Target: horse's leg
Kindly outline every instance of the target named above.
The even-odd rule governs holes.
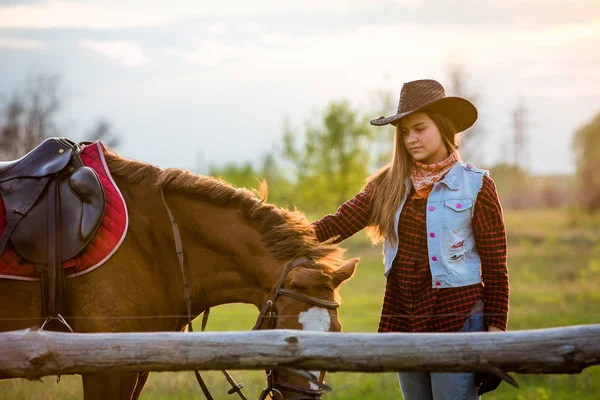
[[[142,372],[138,373],[138,377],[134,392],[131,398],[131,400],[138,400],[142,390],[150,375],[149,371],[145,372]]]
[[[100,372],[94,373],[82,374],[82,378],[84,395],[84,400],[131,400],[134,392],[138,378],[138,373],[109,373]]]

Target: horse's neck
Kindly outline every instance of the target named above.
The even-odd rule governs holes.
[[[194,301],[193,308],[196,313],[213,306],[230,303],[251,303],[260,308],[276,279],[275,275],[282,262],[274,258],[264,244],[257,229],[242,219],[239,209],[220,207],[189,195],[168,194],[168,202],[180,227],[186,261],[189,266],[189,280]]]

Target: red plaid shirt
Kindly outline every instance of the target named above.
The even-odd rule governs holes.
[[[494,182],[486,175],[476,201],[472,224],[476,245],[481,261],[482,283],[462,287],[437,289],[432,287],[427,244],[426,215],[427,199],[413,199],[414,188],[405,203],[399,221],[399,242],[397,254],[388,277],[379,326],[379,332],[456,332],[460,330],[474,305],[480,300],[485,301],[485,320],[488,325],[493,325],[505,330],[507,326],[509,291],[507,264],[506,237],[502,211]],[[348,238],[368,225],[371,213],[370,206],[371,191],[367,189],[341,205],[335,214],[328,215],[313,223],[318,238],[321,242],[339,234],[338,242]]]

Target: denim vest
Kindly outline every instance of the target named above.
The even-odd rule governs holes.
[[[480,267],[480,258],[476,248],[471,221],[477,196],[483,184],[483,178],[488,172],[458,161],[450,170],[443,179],[436,183],[427,200],[426,217],[429,262],[432,278],[432,287],[437,288],[457,287],[471,285],[481,282]],[[405,196],[395,216],[394,223],[395,236],[391,239],[385,238],[383,253],[385,269],[384,274],[387,278],[398,251],[398,230],[399,218],[408,195],[412,187],[411,181],[407,178],[405,182],[406,188]]]

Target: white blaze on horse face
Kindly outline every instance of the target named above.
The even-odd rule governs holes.
[[[313,307],[308,310],[299,314],[298,319],[303,326],[303,330],[312,331],[317,331],[326,332],[330,330],[331,319],[328,310],[324,308],[317,307]]]
[[[301,312],[298,317],[299,322],[303,325],[303,330],[312,331],[316,331],[327,332],[330,330],[331,318],[328,310],[323,308],[317,307],[313,307],[305,312]],[[309,371],[318,378],[320,375],[320,371]],[[318,386],[310,382],[310,389],[318,389]]]

